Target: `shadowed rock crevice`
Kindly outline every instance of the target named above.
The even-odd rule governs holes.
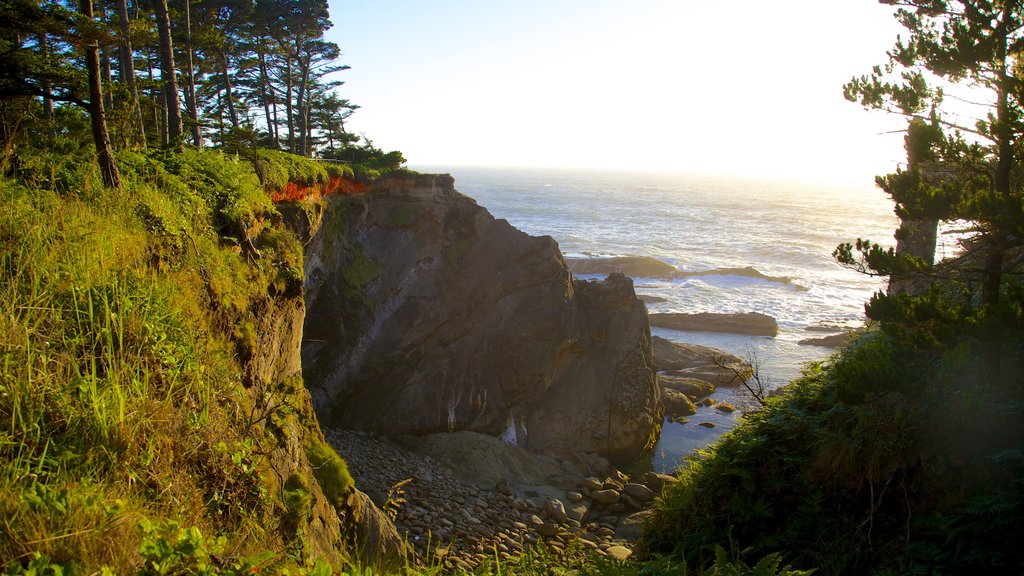
[[[458,193],[450,176],[393,175],[373,185],[364,195],[328,198],[321,225],[306,245],[307,310],[302,370],[324,425],[381,435],[420,434],[468,430],[507,438],[533,451],[560,454],[595,451],[618,463],[627,463],[655,440],[662,420],[646,313],[628,278],[616,273],[603,282],[574,280],[552,238],[532,237],[495,218],[469,198]]]

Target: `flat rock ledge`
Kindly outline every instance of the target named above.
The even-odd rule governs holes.
[[[754,312],[729,314],[717,313],[699,313],[695,314],[681,313],[649,313],[650,326],[660,327],[683,331],[719,332],[759,336],[776,336],[779,330],[777,322],[774,318],[765,314]]]
[[[835,334],[817,338],[813,338],[803,339],[798,342],[799,345],[811,345],[837,349],[845,347],[853,337],[862,331],[850,330],[839,334]]]
[[[652,344],[656,369],[659,373],[659,379],[664,386],[666,381],[677,381],[681,379],[701,380],[710,384],[711,388],[705,393],[697,394],[676,386],[668,386],[692,395],[705,396],[713,392],[715,387],[737,386],[752,375],[753,370],[750,364],[737,356],[716,348],[688,343],[674,342],[658,336],[652,336]]]
[[[674,476],[650,473],[634,481],[614,469],[602,476],[580,475],[572,487],[554,486],[515,487],[500,479],[493,488],[482,487],[430,457],[419,454],[385,440],[354,432],[334,430],[327,432],[327,438],[345,460],[357,484],[392,520],[419,559],[428,564],[443,566],[444,572],[471,571],[485,562],[508,559],[524,550],[542,544],[553,555],[563,555],[574,544],[601,556],[624,559],[630,556],[634,542],[639,539],[649,508],[664,486],[678,481]]]

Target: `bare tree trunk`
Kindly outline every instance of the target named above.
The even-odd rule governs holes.
[[[99,48],[98,41],[94,39],[89,39],[84,46],[86,67],[88,72],[88,79],[90,98],[88,107],[95,146],[97,150],[98,161],[105,187],[111,189],[121,189],[120,176],[116,160],[113,156],[106,124],[101,77]],[[92,0],[79,0],[79,8],[82,14],[89,20],[93,20],[93,13]]]
[[[233,89],[229,68],[228,57],[227,53],[222,51],[220,54],[221,58],[223,82],[224,82],[226,103],[232,128],[239,128],[239,122],[237,113],[234,102]]]
[[[198,116],[198,104],[196,99],[195,88],[193,53],[190,10],[190,0],[184,0],[185,48],[185,96],[187,112],[190,120],[190,129],[194,145],[201,149],[203,145],[202,132]]]
[[[261,99],[263,103],[269,138],[274,149],[280,148],[277,140],[275,123],[276,121],[276,114],[272,116],[271,111],[271,100],[276,98],[267,73],[266,60],[265,54],[261,52],[258,55],[260,79],[259,77]]]
[[[217,95],[217,104],[218,102],[217,111],[218,126],[220,137],[220,142],[223,147],[225,140],[225,133],[223,115],[223,107],[222,92],[218,90]]]
[[[161,133],[160,141],[161,145],[166,145],[167,141],[166,120],[166,109],[163,104],[162,91],[154,87],[150,92],[150,97],[155,104],[151,107],[151,115],[154,129]],[[147,67],[148,79],[150,86],[155,86],[153,64],[153,57],[152,52],[147,52]]]
[[[291,61],[286,55],[286,102],[285,100],[288,129],[288,147],[290,152],[295,153],[296,151],[294,114],[293,103],[293,97],[292,66]]]
[[[301,74],[298,89],[296,106],[299,117],[298,121],[299,139],[297,154],[307,156],[307,137],[308,115],[306,102],[308,93],[308,84],[310,63],[308,59],[304,62],[300,61],[300,67]]]
[[[120,0],[118,8],[119,16],[120,41],[119,46],[119,69],[122,82],[126,82],[131,95],[133,112],[135,116],[136,128],[138,130],[137,139],[142,146],[146,145],[145,129],[135,74],[134,57],[130,36],[128,7],[127,0]]]
[[[102,80],[107,88],[104,93],[105,105],[107,109],[113,109],[114,105],[112,90],[112,76],[110,50],[108,46],[104,46],[101,50],[101,68]],[[101,0],[100,5],[100,21],[106,27],[108,20],[106,3]]]
[[[163,86],[164,102],[167,118],[167,143],[179,147],[183,144],[181,139],[183,131],[180,102],[176,77],[176,71],[167,5],[167,0],[154,0],[159,37],[161,79]]]
[[[277,101],[276,93],[271,103],[273,118],[273,141],[276,149],[280,149],[279,124]]]

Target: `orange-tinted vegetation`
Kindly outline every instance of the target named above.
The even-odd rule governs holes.
[[[338,194],[347,195],[362,193],[366,190],[366,184],[347,178],[336,176],[325,182],[317,182],[310,184],[302,182],[289,182],[283,187],[269,192],[270,196],[274,203],[285,201],[296,201],[314,197],[320,197]]]

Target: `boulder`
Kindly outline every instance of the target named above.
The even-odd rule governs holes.
[[[715,390],[715,386],[708,381],[665,373],[658,374],[659,385],[661,386],[663,396],[665,389],[670,389],[684,394],[693,399],[698,399],[711,395]]]
[[[802,339],[797,343],[800,345],[811,345],[837,349],[845,347],[853,336],[858,333],[855,330],[817,338]]]
[[[608,489],[603,490],[599,490],[592,492],[590,496],[593,501],[599,504],[609,505],[617,503],[619,501],[620,495],[616,490]]]
[[[564,505],[560,500],[554,499],[550,499],[545,502],[544,509],[547,515],[548,519],[558,524],[564,524],[567,520],[566,510]]]
[[[653,472],[647,472],[644,476],[644,481],[646,485],[656,492],[660,492],[663,486],[675,484],[679,481],[675,476]]]
[[[693,344],[673,342],[655,335],[652,339],[656,370],[663,371],[666,375],[686,379],[703,380],[717,386],[739,385],[741,378],[749,378],[752,373],[752,367],[740,358],[727,352],[715,348]]]
[[[645,485],[636,483],[628,483],[624,486],[623,491],[639,502],[646,503],[653,501],[655,497],[655,495],[653,491]]]
[[[632,551],[630,549],[620,545],[614,545],[609,547],[606,551],[609,557],[613,558],[618,561],[625,562],[632,555]]]
[[[644,524],[653,513],[649,510],[643,510],[630,515],[622,519],[617,526],[615,530],[615,536],[624,540],[634,542],[640,539],[642,535]]]
[[[654,258],[635,256],[622,256],[618,257],[586,258],[567,258],[566,262],[571,272],[578,275],[590,275],[619,273],[636,278],[675,278],[683,273],[677,268]]]
[[[652,336],[652,347],[655,358],[655,363],[657,371],[677,370],[712,363],[717,360],[724,364],[742,363],[742,359],[722,350],[706,346],[680,342],[675,342],[659,336]]]
[[[402,565],[406,560],[409,551],[406,546],[405,540],[385,513],[378,508],[366,494],[356,490],[354,494],[355,507],[359,520],[355,525],[359,556],[362,561],[368,565],[396,568]]]
[[[669,279],[714,276],[736,276],[790,285],[805,292],[807,288],[794,283],[793,278],[767,275],[752,267],[729,267],[695,271],[685,271],[654,258],[641,256],[615,256],[611,257],[580,258],[576,257],[566,259],[572,274],[589,275],[620,273],[637,278],[652,278]]]
[[[551,522],[543,523],[536,528],[538,533],[542,536],[547,537],[551,537],[555,536],[558,532],[558,524]]]
[[[667,416],[671,419],[679,418],[681,416],[695,415],[697,411],[694,404],[687,395],[672,389],[664,389],[662,392],[662,400],[664,403]]]
[[[775,337],[778,333],[778,323],[773,317],[756,312],[730,314],[714,313],[656,313],[650,314],[650,325],[684,331],[722,332],[737,334]]]
[[[303,374],[322,424],[374,434],[425,434],[463,430],[485,433],[537,452],[559,453],[594,452],[617,464],[626,465],[657,439],[662,419],[645,307],[635,294],[631,279],[615,273],[602,282],[574,280],[553,238],[532,237],[495,218],[469,198],[458,193],[450,176],[395,174],[371,184],[365,194],[327,197],[322,223],[306,244],[305,287],[307,310],[302,351]]]

